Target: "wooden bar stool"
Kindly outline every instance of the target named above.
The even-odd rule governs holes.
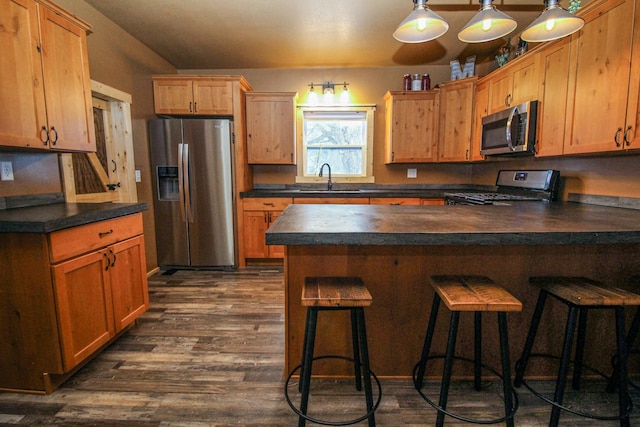
[[[600,420],[620,420],[620,426],[629,426],[629,416],[632,406],[628,391],[627,366],[627,354],[624,310],[626,306],[640,306],[640,295],[616,288],[607,287],[596,281],[582,277],[531,277],[529,283],[540,288],[540,292],[522,355],[516,364],[516,376],[513,384],[517,387],[523,384],[534,394],[552,405],[552,409],[549,426],[558,426],[561,411],[565,410],[577,415]],[[572,386],[577,391],[580,387],[581,374],[584,368],[590,369],[584,362],[584,346],[586,338],[587,314],[589,309],[611,309],[615,311],[617,356],[618,356],[617,383],[619,387],[619,416],[598,416],[570,409],[562,405],[575,332],[577,323],[578,330],[575,354]],[[532,354],[532,349],[546,300],[549,295],[567,305],[569,309],[565,331],[565,335],[553,399],[549,399],[536,391],[524,381],[524,376],[530,356],[554,357],[550,355]]]
[[[285,386],[285,395],[290,407],[299,415],[298,427],[304,426],[307,420],[318,424],[329,425],[348,425],[357,423],[367,419],[370,427],[375,427],[375,417],[374,413],[381,401],[381,385],[376,375],[370,370],[364,311],[364,307],[370,306],[372,302],[372,297],[360,277],[306,277],[302,292],[302,305],[307,307],[303,354],[301,364],[294,368],[287,379]],[[357,419],[336,422],[317,419],[307,415],[313,361],[326,358],[337,358],[353,361],[355,374],[356,388],[360,392],[364,380],[366,407],[367,413]],[[314,351],[318,311],[336,311],[349,309],[351,317],[351,326],[353,350],[353,358],[334,355],[314,356]],[[288,395],[288,384],[294,373],[300,369],[300,378],[299,389],[301,393],[301,400],[300,407],[296,408]],[[376,403],[373,402],[371,377],[375,379],[378,389],[378,397]]]
[[[518,406],[517,395],[511,383],[510,362],[506,313],[522,311],[522,303],[488,278],[483,276],[433,276],[430,281],[435,293],[421,358],[414,369],[413,378],[415,388],[426,401],[438,411],[436,426],[442,426],[446,415],[465,422],[481,424],[492,424],[504,422],[511,427],[515,426],[513,418]],[[504,398],[505,416],[494,420],[476,420],[454,414],[446,410],[453,362],[454,359],[466,359],[455,355],[455,348],[460,312],[473,312],[475,336],[474,345],[474,383],[476,391],[481,389],[481,368],[485,368],[502,378]],[[442,300],[451,312],[448,338],[439,401],[437,405],[421,391],[427,360],[443,356],[429,356],[439,307]],[[481,326],[482,312],[497,312],[501,352],[502,374],[482,364],[481,337]]]

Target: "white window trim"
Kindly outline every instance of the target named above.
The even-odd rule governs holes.
[[[314,111],[337,112],[366,112],[367,135],[365,169],[368,176],[358,177],[333,176],[331,180],[335,183],[375,183],[375,178],[373,174],[374,128],[374,113],[376,109],[375,105],[328,106],[321,106],[299,105],[297,108],[296,127],[297,131],[296,146],[298,160],[297,165],[296,183],[322,183],[326,182],[326,177],[304,177],[304,149],[303,145],[304,119],[304,112]]]

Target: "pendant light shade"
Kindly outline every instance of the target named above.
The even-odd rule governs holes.
[[[481,9],[465,26],[459,33],[458,37],[461,41],[469,43],[475,43],[484,42],[500,38],[512,32],[517,27],[517,23],[513,18],[498,10],[493,5],[493,0],[481,0]]]
[[[579,30],[583,27],[584,23],[583,19],[571,13],[559,5],[557,0],[547,0],[545,8],[541,15],[528,26],[521,34],[522,39],[529,42],[545,42],[561,38],[571,34]]]
[[[426,0],[414,0],[414,9],[409,15],[396,29],[393,34],[394,38],[401,42],[408,43],[419,43],[429,41],[438,38],[448,30],[449,26],[445,20],[426,6]]]

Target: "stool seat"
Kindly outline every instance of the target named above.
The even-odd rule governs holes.
[[[470,311],[507,312],[522,311],[522,303],[503,288],[494,284],[488,277],[482,276],[433,276],[431,283],[435,291],[440,297],[447,307],[452,311]]]
[[[541,277],[530,277],[530,283],[563,300],[578,306],[635,306],[640,305],[640,295],[621,289],[613,287],[605,287],[599,282],[584,277],[546,276]]]
[[[372,301],[372,297],[365,285],[360,277],[340,277],[307,277],[303,286],[301,302],[303,306],[334,307],[367,307],[371,305]]]

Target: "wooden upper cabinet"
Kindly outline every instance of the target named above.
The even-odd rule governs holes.
[[[536,99],[538,94],[538,64],[539,58],[537,54],[532,53],[524,56],[496,71],[489,79],[488,106],[488,113],[491,114],[522,103],[528,101]]]
[[[473,123],[471,145],[471,161],[485,160],[480,151],[481,147],[482,129],[482,118],[488,115],[488,80],[483,80],[477,83],[475,92],[473,118]]]
[[[386,124],[385,147],[385,163],[425,163],[437,161],[438,124],[439,120],[439,96],[438,91],[400,91],[398,92],[386,92],[385,97],[385,118]]]
[[[610,0],[588,4],[582,14],[586,22],[583,29],[571,36],[571,78],[574,79],[572,98],[571,139],[564,147],[564,154],[574,154],[600,152],[636,148],[638,144],[634,139],[638,118],[638,85],[640,68],[636,59],[640,60],[640,39],[638,35],[640,23],[636,22],[634,32],[634,13],[639,14],[634,8],[634,0]]]
[[[0,122],[0,146],[92,152],[96,147],[92,108],[89,69],[86,41],[86,31],[91,27],[48,2],[39,3],[33,0],[0,0],[0,28],[5,28],[0,43],[3,59],[0,63],[0,104],[4,107]]]
[[[155,76],[153,80],[154,90],[154,108],[156,114],[167,115],[233,115],[233,89],[232,82],[226,79],[217,77],[177,77]]]
[[[569,121],[570,114],[568,108],[569,104],[568,99],[571,44],[568,37],[545,46],[540,52],[540,62],[541,66],[539,90],[538,121],[539,122],[536,145],[536,156],[551,156],[563,154],[563,148],[570,135]]]
[[[296,161],[296,143],[295,112],[297,93],[288,93],[276,92],[272,93],[252,92],[246,92],[247,154],[249,164],[270,164],[293,165]]]
[[[440,86],[440,102],[439,107],[440,115],[438,153],[438,162],[462,162],[471,160],[471,142],[474,114],[474,100],[477,77],[471,77],[466,79],[450,81]]]

